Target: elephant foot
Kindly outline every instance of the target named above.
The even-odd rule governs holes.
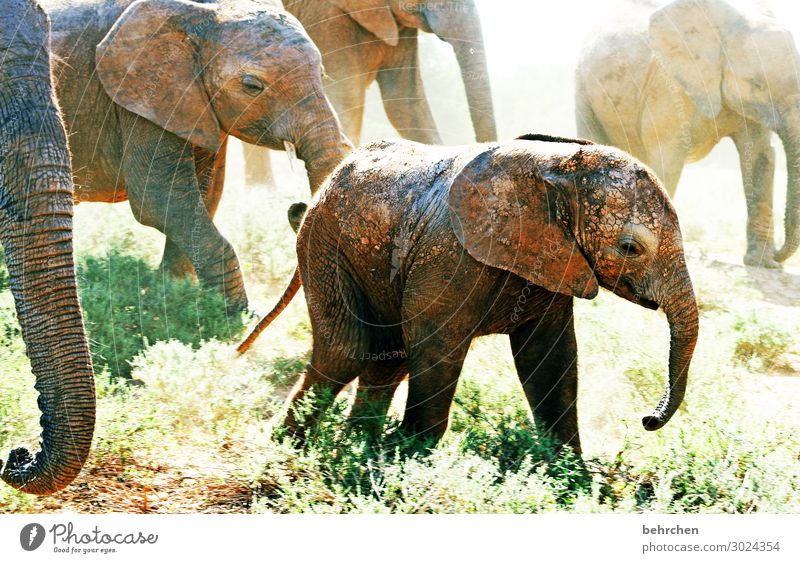
[[[745,265],[751,267],[757,267],[771,269],[782,269],[782,264],[774,259],[775,251],[764,248],[759,248],[759,249],[748,251],[743,260]]]
[[[196,282],[197,278],[196,272],[191,262],[183,253],[179,253],[174,251],[168,247],[165,251],[161,262],[159,266],[159,270],[174,279],[189,279]]]
[[[253,317],[257,314],[249,308],[249,302],[246,296],[242,299],[237,298],[233,299],[230,298],[226,299],[226,310],[228,315],[239,315],[243,314],[249,317]]]

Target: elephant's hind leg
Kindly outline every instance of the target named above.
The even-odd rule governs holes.
[[[307,437],[309,430],[315,426],[324,412],[331,406],[340,392],[351,382],[356,379],[359,369],[358,364],[349,362],[347,358],[337,358],[326,355],[313,354],[311,362],[306,366],[306,371],[292,391],[288,403],[288,409],[283,425],[288,434],[302,443]]]
[[[371,437],[377,438],[382,431],[390,407],[396,391],[399,385],[408,373],[408,367],[404,358],[398,361],[373,361],[359,374],[357,391],[350,415],[350,421],[353,425],[366,430]]]
[[[365,315],[363,311],[365,301],[354,284],[342,282],[342,278],[348,278],[343,272],[333,273],[337,268],[320,261],[309,264],[307,272],[303,272],[303,278],[313,330],[313,348],[312,357],[302,378],[298,383],[290,396],[284,426],[293,437],[303,441],[309,429],[315,426],[321,416],[333,403],[337,395],[364,370],[368,363],[369,337],[369,326],[364,321]],[[331,282],[337,287],[326,287]],[[332,277],[338,279],[338,283],[331,281]]]

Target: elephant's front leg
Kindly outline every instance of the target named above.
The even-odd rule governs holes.
[[[749,266],[772,268],[782,267],[774,258],[775,251],[773,221],[773,190],[775,159],[774,149],[771,145],[769,130],[755,122],[747,122],[746,131],[737,132],[733,137],[740,159],[740,164],[746,200],[748,217],[747,224],[747,252],[744,258],[744,263]]]
[[[341,76],[335,76],[333,81],[326,83],[326,92],[331,103],[335,108],[345,134],[356,147],[360,144],[365,108],[366,92],[369,85],[366,81],[368,76],[362,73],[353,74],[349,72]],[[359,64],[356,58],[351,64]],[[356,65],[346,68],[358,68]]]
[[[568,445],[579,455],[581,451],[577,411],[577,346],[574,329],[571,298],[564,298],[565,303],[554,304],[544,318],[533,320],[521,326],[510,335],[511,346],[517,371],[538,428],[552,435],[562,444]]]
[[[429,445],[436,445],[448,428],[450,410],[465,357],[472,337],[454,338],[446,322],[441,324],[433,323],[426,323],[427,330],[422,332],[411,330],[417,335],[407,339],[409,354],[409,389],[401,431],[407,436],[413,436],[424,441]]]
[[[376,77],[379,84],[386,114],[392,124],[403,138],[427,144],[443,144],[426,95],[420,71],[418,52],[417,30],[405,30],[398,46],[393,49],[391,57],[378,72]]]
[[[198,185],[209,216],[213,219],[222,196],[224,186],[227,145],[227,139],[216,154],[202,148],[194,147],[193,151],[195,170]],[[160,267],[163,271],[176,278],[190,277],[196,280],[196,273],[191,261],[188,257],[175,242],[167,237]]]
[[[125,139],[136,139],[125,146],[122,165],[132,211],[137,221],[160,230],[190,261],[203,285],[220,291],[225,296],[228,310],[232,314],[247,308],[247,298],[238,259],[232,247],[214,225],[199,188],[195,171],[195,163],[191,145],[182,139],[141,118],[123,116],[123,134]]]

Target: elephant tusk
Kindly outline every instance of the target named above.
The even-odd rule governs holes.
[[[342,147],[344,151],[348,154],[351,154],[355,149],[355,148],[351,140],[347,137],[343,135],[342,140]]]
[[[288,156],[290,168],[293,173],[295,169],[294,163],[297,159],[297,153],[296,148],[294,144],[288,141],[283,140],[284,149]]]

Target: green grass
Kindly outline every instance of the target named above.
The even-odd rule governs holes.
[[[775,367],[779,364],[780,359],[790,348],[793,342],[792,335],[790,331],[773,323],[760,323],[754,314],[749,317],[740,319],[733,325],[733,329],[739,333],[734,352],[735,359],[747,365],[751,365],[758,370],[763,370]]]
[[[212,339],[231,341],[242,334],[244,326],[243,315],[227,315],[223,295],[202,288],[188,279],[176,280],[151,267],[143,259],[123,254],[118,248],[112,248],[105,257],[88,256],[78,268],[78,277],[86,328],[90,339],[94,366],[99,370],[107,368],[112,375],[129,377],[131,373],[131,361],[151,344],[161,341],[176,340],[198,347],[202,342]]]

